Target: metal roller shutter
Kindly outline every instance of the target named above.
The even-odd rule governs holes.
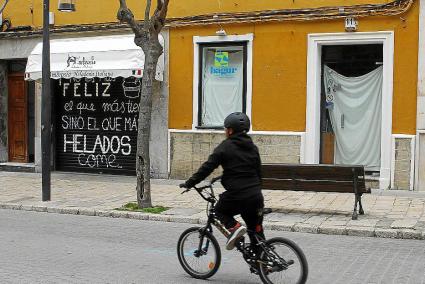
[[[56,170],[81,172],[135,175],[135,161],[137,142],[137,123],[139,108],[139,102],[141,90],[141,79],[133,78],[83,78],[79,79],[72,78],[57,80],[55,91],[56,113]]]

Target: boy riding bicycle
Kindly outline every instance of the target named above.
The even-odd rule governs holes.
[[[215,149],[206,162],[184,183],[179,187],[191,188],[203,180],[213,172],[217,167],[221,165],[223,169],[223,173],[221,182],[226,191],[221,194],[215,208],[216,215],[230,233],[225,247],[229,250],[234,248],[237,240],[247,232],[247,228],[251,243],[251,249],[256,250],[257,239],[254,237],[255,231],[260,237],[264,238],[264,233],[262,225],[263,219],[264,199],[261,190],[261,161],[257,146],[253,142],[251,138],[247,133],[250,128],[250,120],[246,114],[240,112],[236,112],[227,116],[224,121],[225,133],[227,138],[219,145]],[[234,216],[240,214],[247,226],[246,228],[234,219]]]

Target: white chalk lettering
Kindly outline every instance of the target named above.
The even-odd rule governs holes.
[[[62,116],[62,128],[64,129],[68,129],[69,125],[68,121],[66,116]]]
[[[120,145],[120,140],[118,136],[113,136],[110,141],[111,149],[112,153],[116,154],[120,151],[121,143]],[[116,141],[116,146],[114,150],[114,147],[114,141]]]
[[[95,107],[93,103],[87,103],[79,102],[77,105],[77,109],[81,115],[83,111],[89,111],[94,112],[96,110]]]
[[[77,91],[80,85],[80,83],[74,83],[74,97],[80,97],[80,93],[79,95]]]
[[[64,104],[64,110],[68,112],[72,111],[73,109],[73,101],[69,101],[69,102]]]
[[[74,134],[73,137],[73,152],[76,153],[82,153],[84,152],[84,148],[83,150],[78,149],[78,146],[82,144],[84,145],[86,142],[86,136],[81,134]],[[78,139],[82,137],[83,139],[83,143],[81,143]]]
[[[139,112],[139,104],[130,100],[129,100],[125,102],[118,102],[118,100],[114,100],[114,102],[110,103],[104,103],[102,104],[102,108],[104,112],[122,113],[126,112],[130,114]]]
[[[103,142],[102,139],[99,135],[96,138],[95,144],[93,148],[93,152],[96,151],[97,147],[99,147],[101,152],[104,154],[108,152],[109,152],[110,146],[110,144],[109,143],[105,143],[108,141],[106,136],[103,137]],[[106,147],[107,145],[107,149]]]
[[[136,117],[132,118],[126,117],[125,120],[125,131],[137,131],[137,119]]]
[[[140,108],[138,100],[133,98],[127,98],[120,93],[121,88],[115,88],[122,79],[118,79],[118,83],[111,79],[93,78],[83,79],[63,79],[59,84],[62,94],[60,116],[58,123],[62,132],[59,137],[63,139],[63,153],[72,154],[73,160],[69,162],[86,169],[93,168],[105,169],[124,168],[121,161],[134,157],[135,143],[131,138],[138,129],[138,116]]]
[[[121,168],[123,167],[116,163],[116,157],[114,154],[106,155],[96,154],[98,155],[90,154],[88,155],[84,154],[80,154],[78,157],[78,161],[81,166],[87,166],[91,168],[97,167],[96,168],[102,167],[111,168]]]
[[[127,156],[130,155],[131,151],[130,139],[129,136],[122,136],[121,139],[122,154]],[[127,142],[124,142],[124,140],[127,140]],[[127,150],[124,149],[127,148]]]
[[[109,91],[111,87],[112,86],[110,82],[101,82],[103,83],[91,81],[90,80],[80,84],[80,80],[73,80],[73,83],[65,83],[61,84],[62,88],[62,94],[65,98],[69,93],[75,97],[94,97],[92,96],[100,97],[98,96],[107,97],[111,97],[111,95]],[[89,89],[92,85],[95,89],[95,93],[94,94],[89,91]],[[68,92],[69,89],[71,84],[72,91]]]
[[[74,141],[74,140],[69,141],[68,139],[67,141],[67,134],[64,134],[64,153],[68,152],[67,151],[67,145],[69,144],[73,145]]]
[[[85,83],[85,88],[84,93],[85,97],[92,97],[92,94],[88,93],[87,90],[87,85],[89,84]]]
[[[97,135],[93,147],[90,149],[87,144],[87,136],[82,134],[69,134],[73,139],[69,139],[67,134],[64,134],[64,152],[67,152],[67,145],[72,145],[72,152],[77,153],[87,153],[89,154],[101,152],[102,154],[106,154],[110,152],[114,154],[121,154],[126,156],[130,155],[131,151],[131,146],[130,142],[131,140],[129,136],[121,136],[123,137],[116,136],[112,136],[112,137]]]
[[[72,130],[76,129],[80,130],[84,129],[85,126],[85,122],[83,117],[79,116],[77,117],[73,116],[69,116],[63,115],[62,118],[62,128],[64,129],[68,129]]]
[[[106,92],[109,90],[109,89],[111,85],[111,83],[102,83],[102,86],[106,86],[106,87],[103,92],[102,95],[104,97],[110,97],[110,94]]]
[[[64,98],[66,95],[66,91],[68,88],[70,84],[71,83],[64,83],[63,86],[63,94]]]
[[[96,118],[92,117],[87,117],[87,129],[92,131],[96,131],[100,129],[97,127],[96,126],[97,122]]]
[[[104,118],[102,122],[102,129],[106,131],[110,130],[115,131],[121,131],[121,124],[122,118],[120,117],[107,117],[109,118]]]

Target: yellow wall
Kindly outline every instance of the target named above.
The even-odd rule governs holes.
[[[55,25],[57,26],[75,24],[86,24],[112,22],[117,22],[116,15],[119,5],[119,0],[76,0],[76,11],[71,13],[65,13],[57,11],[58,5],[58,0],[50,0],[50,11],[55,13]],[[6,8],[4,12],[4,17],[12,20],[13,26],[27,26],[40,27],[42,26],[43,0],[11,0]],[[138,19],[142,18],[144,14],[144,1],[134,0],[127,0],[129,6]]]
[[[313,7],[349,5],[386,3],[392,1],[376,0],[317,0],[313,1],[309,0],[286,1],[266,0],[235,0],[231,1],[223,0],[171,0],[169,7],[168,17],[180,17],[210,13],[231,12],[236,12],[279,9],[295,9]],[[119,6],[119,0],[76,0],[77,11],[73,13],[62,13],[57,11],[58,0],[50,0],[50,10],[55,13],[55,25],[82,24],[112,22],[116,22],[116,13]],[[42,23],[42,6],[43,0],[11,0],[4,12],[5,17],[11,18],[14,26],[32,26],[41,27]],[[141,19],[144,15],[145,0],[127,0],[128,7],[132,10],[137,19]],[[156,1],[154,1],[152,9],[156,5]]]
[[[12,22],[13,26],[33,26],[32,18],[31,9],[33,6],[33,0],[18,0],[16,1],[9,1],[4,11],[3,12],[3,18],[10,18]],[[3,1],[2,0],[0,5],[1,5],[5,2]]]
[[[254,33],[253,50],[253,129],[267,131],[305,131],[306,103],[307,34],[312,33],[327,33],[344,32],[344,24],[342,19],[333,21],[266,23],[225,26],[227,34],[243,34]],[[415,134],[416,124],[417,68],[418,42],[418,5],[416,5],[404,16],[405,22],[398,17],[374,18],[359,18],[359,32],[386,30],[395,32],[395,46],[393,112],[393,133]],[[192,124],[193,56],[193,35],[201,36],[214,35],[218,27],[196,27],[172,29],[170,33],[170,88],[169,127],[177,129],[190,129]]]
[[[307,37],[307,33],[343,32],[343,20],[318,22],[292,22],[236,25],[225,27],[228,34],[239,34],[254,33],[253,84],[253,127],[257,130],[305,131]],[[415,134],[418,28],[418,1],[415,1],[414,7],[403,17],[407,21],[402,21],[400,16],[381,18],[359,18],[359,32],[365,31],[394,30],[395,34],[394,105],[393,110],[393,133]],[[177,28],[170,30],[170,128],[191,129],[192,119],[193,44],[192,39],[194,35],[214,35],[218,27]],[[168,17],[176,17],[217,12],[246,11],[251,10],[297,8],[362,4],[387,3],[392,1],[376,0],[300,0],[294,1],[252,0],[171,0]],[[84,24],[108,22],[116,22],[116,14],[119,4],[119,0],[76,0],[77,13],[61,13],[57,11],[57,0],[51,0],[51,11],[55,11],[55,22],[57,26],[71,24]],[[11,18],[13,26],[22,26],[29,25],[37,27],[42,26],[42,0],[11,0],[4,12],[4,17]],[[141,0],[126,0],[138,20],[143,16],[145,2]]]

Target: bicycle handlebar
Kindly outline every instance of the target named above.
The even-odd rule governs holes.
[[[207,185],[202,187],[197,187],[195,186],[193,187],[204,200],[208,202],[213,202],[213,201],[215,198],[213,191],[212,184]],[[210,196],[207,196],[203,194],[205,188],[206,189],[209,188],[211,189],[211,192],[207,192],[207,194]]]
[[[200,187],[193,186],[192,188],[194,188],[199,194],[202,198],[208,202],[211,202],[216,199],[215,198],[212,186],[213,184],[222,178],[222,176],[218,176],[218,177],[213,178],[208,185],[207,185]],[[202,193],[204,189],[206,189],[209,188],[211,189],[211,193],[209,193],[209,197],[207,197]],[[188,188],[181,193],[182,194],[189,192],[192,189],[190,188]]]

